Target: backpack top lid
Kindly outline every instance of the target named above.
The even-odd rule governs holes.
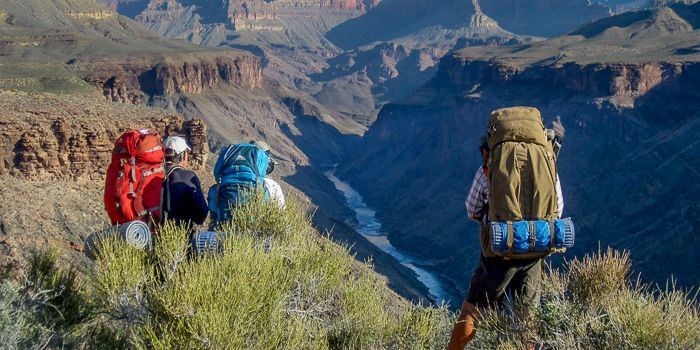
[[[269,157],[266,152],[252,144],[248,143],[240,143],[223,148],[220,153],[219,157],[214,168],[214,176],[218,183],[225,183],[236,184],[240,182],[262,182],[266,173],[269,163]],[[254,177],[248,179],[245,173],[251,172]]]
[[[162,145],[158,132],[147,129],[141,129],[139,130],[130,130],[122,134],[115,144],[112,155],[112,162],[117,163],[123,158],[134,157],[136,162],[143,163],[157,164],[163,161],[164,154]]]
[[[489,118],[488,125],[488,142],[489,148],[493,150],[496,146],[504,142],[522,142],[539,144],[546,147],[550,144],[548,143],[544,124],[539,110],[533,107],[525,107],[519,106],[514,107],[499,109],[492,112]]]

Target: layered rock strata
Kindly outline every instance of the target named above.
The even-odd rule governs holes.
[[[177,94],[199,94],[215,88],[231,88],[254,89],[261,85],[262,73],[260,59],[251,54],[233,51],[223,51],[219,53],[193,54],[179,56],[131,58],[122,60],[112,59],[74,61],[71,65],[85,80],[98,88],[108,101],[137,104],[146,103],[151,96],[165,96]]]
[[[441,62],[439,79],[443,78],[451,85],[462,90],[469,90],[475,86],[499,88],[513,88],[513,86],[530,86],[539,90],[555,87],[573,93],[578,93],[594,97],[640,97],[662,84],[667,88],[678,86],[687,80],[700,76],[700,64],[693,62],[657,62],[582,64],[571,62],[558,66],[537,66],[519,67],[495,60],[466,59],[451,55]]]
[[[153,109],[104,102],[98,98],[65,96],[12,92],[0,92],[0,109],[4,114],[0,124],[0,173],[35,180],[94,180],[102,178],[110,161],[114,142],[125,130],[145,128],[158,131],[161,136],[181,135],[187,138],[192,148],[192,162],[195,167],[204,167],[208,153],[208,143],[205,124],[197,119],[186,121],[180,116]]]

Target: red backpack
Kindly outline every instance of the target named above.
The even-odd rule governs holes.
[[[164,154],[159,134],[146,129],[127,131],[116,141],[112,156],[111,163],[108,167],[105,186],[104,203],[111,221],[113,225],[139,220],[149,223],[151,218],[158,223],[161,207],[161,187],[164,175],[163,160]]]

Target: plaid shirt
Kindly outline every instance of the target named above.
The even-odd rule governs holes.
[[[488,179],[483,170],[483,165],[477,171],[473,180],[467,199],[465,203],[469,218],[477,222],[484,224],[488,221],[488,196],[489,194]],[[557,214],[560,218],[562,215],[564,205],[563,196],[558,175],[557,174],[556,187],[558,206]]]

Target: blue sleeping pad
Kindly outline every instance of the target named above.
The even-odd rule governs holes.
[[[553,249],[570,248],[574,246],[575,236],[575,230],[571,218],[562,219],[554,220],[553,224],[554,230],[554,244],[552,244],[552,238],[550,222],[545,220],[532,221],[522,221],[512,222],[513,244],[512,253],[524,253],[533,251],[538,252],[547,252]],[[507,245],[509,232],[508,227],[510,223],[504,222],[491,222],[491,247],[493,251],[501,253],[510,252]],[[531,235],[533,226],[535,240],[534,249],[531,245]]]

